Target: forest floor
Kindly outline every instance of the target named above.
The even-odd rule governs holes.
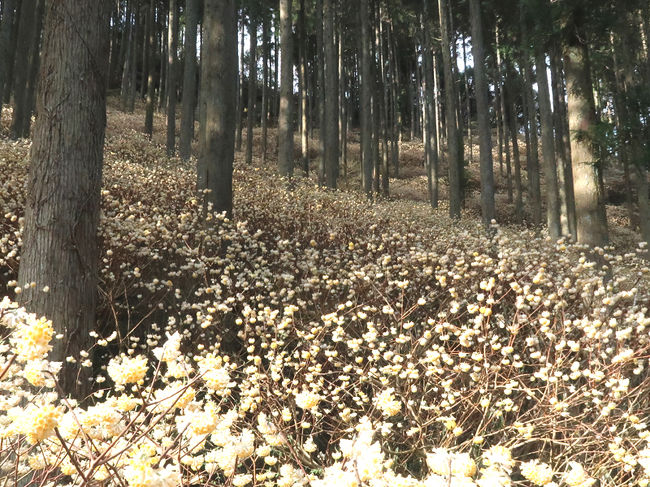
[[[358,137],[351,135],[348,179],[341,182],[342,191],[325,191],[316,185],[317,144],[311,140],[311,178],[297,176],[291,185],[276,176],[274,130],[269,131],[268,161],[262,164],[257,130],[252,168],[245,165],[243,152],[236,153],[234,221],[206,214],[195,191],[196,165],[165,156],[165,117],[156,113],[153,141],[144,136],[142,107],[133,114],[121,113],[112,98],[109,102],[100,230],[101,252],[98,323],[88,353],[96,395],[86,404],[65,404],[46,386],[33,398],[22,377],[33,382],[44,363],[11,365],[9,356],[20,337],[0,338],[0,363],[13,367],[0,386],[0,429],[12,441],[0,444],[0,457],[22,463],[0,471],[48,476],[74,451],[66,471],[97,464],[96,448],[107,451],[103,472],[123,486],[134,472],[125,457],[132,455],[156,475],[180,475],[188,485],[307,485],[362,485],[359,480],[413,487],[477,486],[590,485],[594,478],[604,487],[646,485],[650,478],[650,316],[650,272],[620,207],[608,207],[613,245],[603,250],[596,266],[590,249],[564,241],[553,242],[533,226],[512,224],[512,205],[506,204],[503,180],[497,173],[499,221],[492,236],[485,235],[478,212],[478,163],[468,166],[470,194],[460,222],[448,217],[443,175],[440,208],[432,210],[427,202],[421,143],[403,142],[400,178],[391,180],[392,195],[370,203],[358,189]],[[0,296],[15,296],[30,141],[7,139],[10,110],[3,111],[0,129]],[[31,457],[34,409],[17,407],[3,414],[21,396],[60,405],[65,449],[56,441],[40,442],[38,458]],[[3,300],[0,326],[17,326],[20,334],[36,325]],[[75,416],[88,425],[93,447],[80,443]],[[20,450],[18,455],[3,455],[3,445]]]
[[[390,178],[390,199],[407,201],[427,205],[428,200],[427,179],[424,163],[424,146],[421,139],[408,140],[405,136],[400,144],[399,176]],[[610,166],[605,169],[605,185],[608,192],[607,211],[611,246],[621,253],[633,250],[641,239],[638,229],[631,226],[630,217],[623,203],[625,191],[622,170]],[[514,202],[508,201],[505,165],[499,168],[496,135],[493,144],[493,155],[495,180],[497,221],[501,224],[513,227],[523,226],[530,229],[534,227],[526,219],[531,213],[527,198],[526,153],[525,143],[519,139],[524,205],[524,220],[520,223],[516,222]],[[480,182],[478,137],[474,129],[471,150],[465,135],[466,178],[466,196],[462,214],[464,218],[474,219],[479,226],[481,212],[480,203]],[[349,131],[347,165],[340,167],[339,189],[347,191],[361,191],[360,154],[360,137],[357,130]],[[135,114],[127,114],[119,111],[118,100],[109,100],[108,135],[117,134],[122,131],[142,132],[143,108],[139,107]],[[256,127],[254,133],[253,166],[259,168],[277,168],[277,140],[275,127],[269,127],[267,156],[265,164],[261,157],[262,135],[260,127]],[[438,209],[432,210],[435,214],[448,212],[448,173],[446,157],[443,149],[440,167],[440,200]],[[318,136],[317,130],[309,139],[310,179],[316,183],[319,163]],[[156,113],[153,143],[164,147],[166,119],[164,115]],[[304,173],[300,167],[300,139],[297,133],[294,140],[295,162],[295,174],[304,178]],[[246,143],[246,129],[244,125],[242,150],[236,152],[236,164],[243,168]],[[544,175],[540,172],[540,179],[544,195]],[[197,154],[198,146],[195,139],[192,153]]]

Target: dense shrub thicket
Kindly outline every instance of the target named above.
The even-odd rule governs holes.
[[[235,172],[236,212],[233,222],[215,214],[203,219],[202,203],[194,191],[194,168],[167,157],[137,132],[120,132],[107,140],[102,223],[101,311],[94,345],[81,357],[69,357],[90,370],[95,394],[83,404],[58,395],[55,380],[59,365],[46,360],[53,334],[49,321],[27,314],[6,297],[0,306],[0,476],[10,483],[31,478],[35,485],[124,485],[415,486],[648,485],[650,481],[650,361],[650,270],[638,252],[618,256],[610,249],[597,249],[595,256],[568,242],[542,240],[533,231],[495,227],[492,239],[474,222],[455,223],[422,205],[405,202],[368,203],[359,195],[319,190],[308,180],[281,181],[263,169],[239,165]],[[28,145],[1,141],[0,196],[4,217],[0,229],[0,271],[3,294],[20,293],[15,284]],[[48,283],[32,283],[46,293]]]

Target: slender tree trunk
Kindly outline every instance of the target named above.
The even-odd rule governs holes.
[[[22,128],[22,137],[27,139],[30,135],[31,122],[32,114],[35,112],[38,80],[40,68],[41,35],[45,10],[45,0],[38,0],[37,4],[35,34],[34,40],[31,47],[29,61],[29,66],[28,83],[26,91],[25,103],[26,109],[23,115]]]
[[[28,105],[28,83],[30,68],[30,57],[33,43],[37,42],[37,38],[41,34],[35,32],[36,28],[36,20],[37,0],[23,0],[18,23],[18,31],[16,60],[13,73],[14,77],[14,107],[12,120],[11,133],[13,138],[19,138],[24,136],[25,132],[25,121],[31,114],[28,115],[29,110]]]
[[[185,160],[189,160],[191,153],[191,146],[194,133],[195,111],[197,92],[197,85],[196,81],[197,71],[197,59],[196,55],[197,43],[197,29],[200,5],[198,0],[186,0],[185,25],[185,58],[183,88],[180,141],[179,142],[179,151],[181,159]]]
[[[518,115],[515,74],[514,69],[510,63],[506,61],[506,91],[508,98],[507,103],[508,109],[507,118],[513,157],[514,169],[515,209],[515,218],[518,223],[522,222],[524,213],[523,208],[523,193],[521,171],[521,165],[518,135],[519,131],[518,124]]]
[[[129,83],[131,79],[130,73],[131,74],[133,62],[133,57],[135,50],[134,46],[135,40],[135,28],[133,20],[133,3],[129,2],[127,5],[125,21],[126,22],[125,29],[126,29],[124,55],[122,66],[122,76],[120,90],[120,107],[122,111],[127,111],[128,98],[129,94]]]
[[[301,147],[301,154],[302,168],[306,176],[309,173],[308,138],[308,119],[307,58],[306,54],[307,42],[305,24],[305,0],[300,0],[299,23],[299,43],[299,74],[300,96],[300,125]]]
[[[461,37],[462,41],[462,47],[464,71],[463,74],[464,87],[465,93],[467,129],[468,136],[469,158],[469,163],[473,163],[473,142],[471,110],[471,96],[468,75],[466,41],[465,37]]]
[[[89,333],[94,329],[97,297],[98,263],[99,252],[97,234],[99,220],[105,122],[105,109],[108,63],[95,61],[108,59],[110,3],[91,0],[61,0],[48,4],[37,111],[49,114],[36,120],[29,174],[21,261],[18,282],[25,289],[20,298],[29,310],[52,320],[56,333],[62,335],[64,339],[54,341],[50,359],[63,362],[64,366],[59,378],[63,391],[83,398],[90,384],[76,382],[87,378],[79,365],[82,361],[80,352],[87,349]],[[77,359],[74,364],[65,360],[69,355]],[[33,288],[29,286],[32,281],[38,284]]]
[[[429,201],[433,209],[438,208],[439,192],[438,182],[439,178],[439,165],[436,135],[436,127],[437,123],[435,110],[434,69],[434,57],[430,21],[430,0],[423,0],[423,13],[421,21],[424,40],[423,47],[424,95],[424,122],[425,164],[427,171],[427,177]]]
[[[439,14],[441,30],[445,88],[446,112],[449,178],[449,197],[450,201],[449,214],[452,219],[459,219],[461,215],[462,189],[462,176],[461,172],[462,156],[460,152],[460,141],[456,117],[457,105],[457,99],[455,91],[455,83],[453,74],[451,52],[450,48],[451,40],[449,29],[448,13],[448,0],[438,0]]]
[[[159,6],[159,11],[158,15],[160,23],[159,38],[159,43],[161,47],[159,78],[159,96],[158,109],[162,112],[167,107],[167,97],[168,91],[167,86],[168,74],[167,76],[168,66],[168,43],[164,34],[166,29],[166,24],[165,22],[168,16],[163,6]]]
[[[557,239],[561,234],[559,194],[558,187],[553,128],[553,122],[546,63],[545,54],[541,48],[537,47],[535,54],[540,112],[542,136],[542,152],[544,173],[545,177],[547,221],[549,233],[552,239]]]
[[[474,61],[475,90],[476,96],[480,156],[481,196],[481,206],[484,225],[489,226],[492,220],[496,218],[495,204],[491,133],[488,100],[488,86],[485,67],[484,41],[480,0],[470,0],[470,16],[472,32],[472,53]]]
[[[236,125],[236,149],[238,152],[242,150],[243,142],[243,122],[244,100],[245,63],[244,55],[245,55],[244,47],[245,43],[245,25],[243,11],[240,15],[240,21],[241,29],[239,41],[239,68],[237,82],[237,102]]]
[[[324,0],[323,5],[324,27],[325,71],[325,148],[324,157],[326,186],[335,190],[337,183],[336,178],[339,155],[338,144],[338,78],[337,74],[338,68],[338,61],[335,43],[334,26],[335,18],[333,0]]]
[[[235,124],[237,77],[237,19],[235,5],[235,0],[205,0],[203,27],[203,43],[201,69],[200,114],[200,155],[198,163],[198,190],[210,190],[204,193],[204,202],[206,209],[215,212],[226,212],[227,216],[232,216],[233,200],[233,188],[232,181],[235,147]],[[211,219],[211,212],[206,212],[207,219]]]
[[[262,134],[261,147],[262,145],[262,159],[263,163],[267,163],[268,138],[269,99],[268,101],[270,76],[269,70],[270,66],[269,53],[269,19],[267,14],[265,14],[263,20],[263,31],[262,35],[263,55],[263,73],[262,96],[261,124]]]
[[[529,24],[526,21],[526,9],[522,6],[520,12],[520,25],[522,37],[521,70],[523,74],[523,95],[527,121],[526,122],[528,136],[527,151],[527,166],[529,201],[531,208],[531,218],[534,225],[541,225],[542,221],[541,187],[540,182],[539,157],[539,147],[537,117],[537,110],[533,87],[533,76],[531,62],[530,45],[528,35]]]
[[[133,113],[135,109],[135,101],[137,90],[137,70],[138,58],[137,53],[138,49],[138,39],[141,37],[142,25],[141,6],[138,2],[135,7],[135,20],[133,41],[130,47],[132,51],[130,57],[131,57],[128,83],[127,88],[127,93],[126,108],[129,113]]]
[[[154,26],[155,8],[155,0],[149,0],[149,8],[147,21],[149,25],[148,30],[148,65],[147,90],[145,112],[145,132],[149,137],[151,139],[153,132],[154,98],[155,94],[154,80],[155,62],[154,51],[155,53],[155,34],[153,26]]]
[[[605,246],[608,241],[607,221],[605,215],[604,196],[600,182],[601,172],[593,146],[583,135],[590,133],[596,121],[589,68],[587,47],[577,34],[565,48],[565,65],[567,82],[569,125],[571,136],[571,148],[576,208],[578,242],[592,246]]]
[[[246,164],[252,164],[253,154],[254,128],[256,117],[257,80],[257,58],[256,54],[257,48],[257,31],[258,25],[255,19],[251,18],[249,24],[249,67],[248,90],[247,121],[246,160]]]
[[[293,138],[293,48],[292,25],[292,0],[280,0],[280,29],[282,58],[280,84],[280,109],[278,129],[278,162],[280,175],[286,177],[293,176],[294,143]]]
[[[176,107],[177,95],[176,91],[177,79],[177,52],[179,24],[178,13],[177,0],[169,0],[168,40],[168,49],[167,94],[167,129],[166,148],[168,156],[173,156],[175,152],[176,111]]]
[[[361,56],[360,60],[361,68],[361,77],[360,82],[361,94],[360,105],[361,127],[362,177],[363,188],[369,199],[372,195],[372,178],[374,165],[372,145],[372,93],[374,82],[372,75],[372,62],[370,46],[371,39],[369,21],[369,9],[368,0],[360,0],[359,13],[361,26],[360,45]]]
[[[11,49],[11,36],[14,20],[16,4],[16,0],[4,0],[2,20],[0,27],[0,112],[1,114],[4,98],[5,86],[6,86],[11,64],[13,60],[13,53]]]
[[[318,77],[317,81],[318,87],[318,113],[319,119],[318,123],[319,133],[319,155],[320,153],[318,172],[318,184],[321,186],[325,184],[326,171],[325,160],[325,148],[327,135],[326,134],[327,128],[325,116],[326,95],[325,86],[325,65],[326,61],[325,57],[324,34],[325,20],[324,15],[323,0],[317,0],[316,5],[316,14],[317,18],[316,33],[317,66],[318,72]]]
[[[567,132],[567,121],[564,85],[562,74],[561,58],[558,49],[553,46],[551,58],[551,72],[554,108],[553,121],[555,129],[555,134],[558,182],[558,190],[560,202],[560,215],[562,235],[570,235],[576,239],[575,205],[573,194],[573,186],[571,162],[568,146],[570,144]]]

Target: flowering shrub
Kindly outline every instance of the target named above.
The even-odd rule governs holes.
[[[101,307],[94,345],[80,356],[67,359],[93,369],[93,396],[81,404],[60,395],[55,382],[60,365],[47,359],[55,334],[48,320],[30,315],[6,298],[0,307],[0,476],[10,483],[30,480],[36,484],[159,486],[221,485],[318,486],[529,486],[648,485],[650,477],[649,417],[650,277],[646,262],[635,253],[617,255],[614,249],[599,249],[602,266],[596,266],[581,246],[541,239],[532,231],[497,227],[491,240],[472,222],[455,223],[424,205],[398,201],[369,204],[358,195],[320,191],[299,178],[290,189],[264,168],[236,167],[236,221],[212,214],[205,223],[200,198],[194,193],[194,167],[164,157],[163,151],[135,132],[109,130],[102,212]],[[2,142],[0,197],[6,212],[0,235],[2,292],[20,292],[16,285],[27,144]],[[112,124],[127,125],[125,116],[111,115]],[[45,292],[47,283],[32,283]]]

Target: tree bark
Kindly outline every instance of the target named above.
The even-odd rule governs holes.
[[[587,47],[577,34],[565,48],[565,64],[567,83],[569,125],[571,136],[571,148],[576,209],[578,242],[592,246],[605,246],[608,241],[607,221],[605,216],[604,197],[601,184],[599,183],[601,170],[592,144],[589,139],[595,123],[595,112],[589,68]]]
[[[484,43],[480,0],[470,0],[470,16],[472,31],[472,53],[474,60],[474,70],[479,139],[480,159],[481,194],[481,205],[484,224],[487,228],[496,216],[494,194],[494,184],[492,150],[491,134],[488,99],[488,86],[485,71],[485,64]]]
[[[535,54],[536,73],[537,77],[542,137],[542,157],[545,180],[547,222],[549,234],[552,239],[557,239],[561,235],[560,212],[559,197],[553,126],[553,117],[550,98],[545,54],[541,47],[537,47]]]
[[[370,13],[369,10],[368,0],[360,0],[359,14],[361,27],[360,40],[360,72],[361,78],[359,83],[361,92],[360,103],[361,133],[362,171],[362,184],[364,191],[369,198],[372,196],[373,171],[374,167],[372,144],[372,123],[371,119],[372,107],[372,93],[374,82],[372,75],[371,63],[373,62],[371,56],[370,45],[371,39],[369,21],[368,17]]]
[[[16,0],[4,0],[2,20],[0,27],[0,113],[1,113],[4,97],[5,87],[7,83],[8,76],[10,69],[10,65],[13,61],[13,57],[11,47],[11,35],[13,27],[15,12]]]
[[[457,119],[457,99],[455,91],[455,83],[453,73],[451,52],[450,48],[451,40],[449,29],[448,10],[448,0],[438,0],[439,13],[441,30],[443,58],[445,90],[447,137],[449,176],[449,213],[452,220],[461,218],[462,186],[462,176],[461,171],[462,157],[460,151],[460,142]]]
[[[434,58],[432,36],[431,34],[429,0],[423,0],[423,13],[421,21],[424,41],[423,44],[423,68],[424,74],[423,78],[424,84],[424,124],[425,164],[427,172],[427,179],[429,199],[430,204],[434,209],[438,207],[439,199],[439,165],[436,134],[437,121],[435,108],[434,71]]]
[[[254,130],[256,115],[257,81],[257,29],[258,25],[256,19],[251,17],[249,24],[249,67],[248,90],[247,119],[247,128],[246,151],[245,160],[247,164],[252,164],[253,152]]]
[[[25,130],[25,123],[31,116],[30,109],[28,106],[28,89],[32,46],[37,40],[41,32],[35,32],[36,28],[36,24],[37,0],[24,0],[20,10],[20,15],[18,25],[17,50],[15,66],[14,67],[14,107],[12,121],[11,132],[12,138],[17,138],[26,137],[25,132],[29,135],[29,122],[27,122],[28,129]]]
[[[309,157],[308,152],[309,148],[308,129],[308,119],[307,114],[308,110],[307,67],[307,41],[305,23],[305,0],[300,0],[299,23],[299,76],[300,98],[300,127],[301,149],[301,165],[306,176],[309,172]]]
[[[175,153],[176,112],[176,108],[177,96],[176,92],[177,78],[177,54],[179,23],[178,14],[177,0],[169,0],[168,35],[167,92],[167,126],[166,149],[168,156],[173,156]]]
[[[203,43],[201,69],[201,92],[200,155],[198,163],[198,171],[197,186],[199,190],[209,190],[203,193],[207,219],[211,219],[211,212],[226,212],[227,216],[232,216],[233,200],[232,176],[235,150],[237,69],[237,24],[235,0],[205,0],[203,27]]]
[[[268,94],[269,92],[270,72],[269,39],[269,22],[268,15],[265,13],[263,21],[262,43],[263,55],[263,72],[262,95],[261,123],[262,135],[261,145],[262,159],[263,163],[267,163],[268,139],[269,98]]]
[[[292,21],[292,0],[280,0],[280,40],[282,57],[281,61],[280,92],[280,109],[278,127],[278,162],[280,175],[286,177],[293,177],[293,171],[294,146],[293,139],[293,44]]]
[[[198,0],[186,0],[186,10],[185,17],[186,21],[185,30],[185,59],[183,85],[181,128],[179,146],[179,153],[182,160],[189,160],[191,153],[191,148],[194,132],[195,110],[197,91],[197,84],[196,80],[197,72],[197,59],[196,55],[197,43],[197,28],[200,4]]]
[[[147,42],[148,46],[148,67],[147,88],[145,112],[145,132],[149,137],[151,139],[153,132],[154,99],[155,93],[154,81],[155,61],[154,53],[155,51],[155,34],[154,30],[155,0],[150,0],[147,20],[148,26],[148,38]]]
[[[108,32],[111,3],[92,0],[57,0],[48,3],[37,111],[48,114],[37,119],[31,153],[22,252],[18,281],[24,289],[20,299],[29,310],[52,320],[57,334],[63,334],[63,339],[54,341],[50,359],[63,362],[64,366],[59,378],[64,392],[83,397],[88,388],[88,383],[78,383],[78,377],[83,379],[80,351],[87,349],[89,332],[94,329],[97,297],[98,251],[97,231],[99,220],[104,138],[106,117],[105,112],[107,78]],[[77,360],[74,364],[65,360],[71,356]],[[35,281],[36,287],[28,286]]]
[[[324,150],[325,180],[326,186],[336,190],[339,156],[338,103],[338,62],[334,31],[334,0],[324,0],[323,6],[324,28],[325,82],[325,94],[326,102],[324,107],[325,111],[325,143]]]

